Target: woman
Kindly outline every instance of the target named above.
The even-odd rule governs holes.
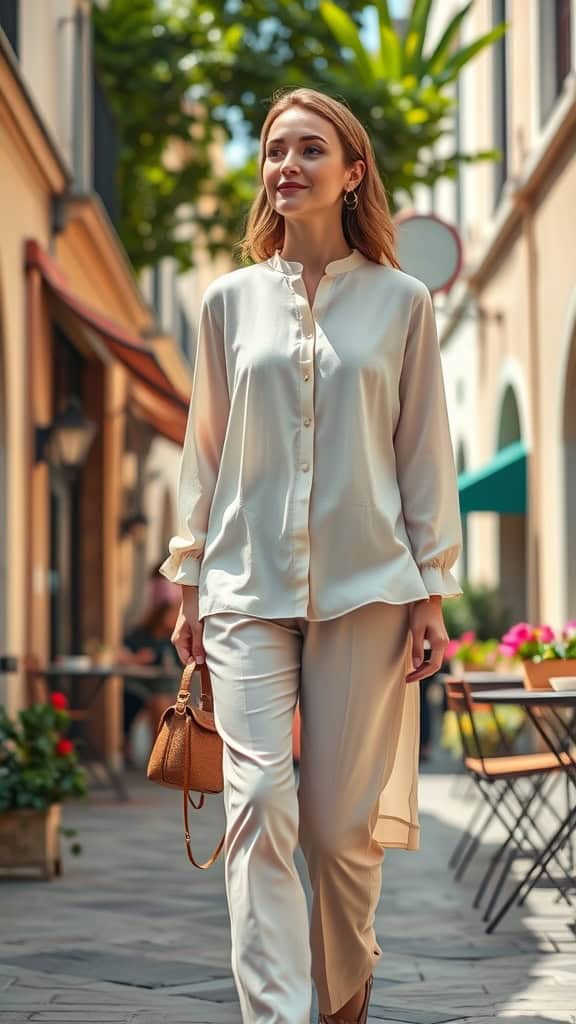
[[[123,664],[164,667],[168,674],[153,679],[129,677],[124,680],[123,702],[124,752],[128,762],[132,761],[130,742],[131,729],[140,711],[147,708],[151,734],[155,735],[159,718],[164,710],[173,702],[174,681],[172,677],[177,666],[177,659],[170,639],[177,616],[177,609],[170,594],[161,595],[160,603],[151,603],[143,618],[124,638],[123,646],[118,655],[118,661]]]
[[[191,402],[179,480],[180,528],[161,571],[182,586],[183,600],[173,639],[182,661],[206,659],[213,683],[216,720],[223,739],[227,830],[225,870],[232,931],[232,962],[244,1021],[254,1024],[304,1024],[309,1021],[312,971],[323,1021],[366,1021],[373,968],[380,955],[373,926],[385,846],[417,849],[418,687],[406,686],[438,669],[447,639],[440,601],[461,592],[451,573],[461,541],[455,474],[432,306],[427,288],[396,268],[391,217],[367,133],[345,105],[314,90],[296,89],[275,99],[261,133],[262,187],[251,209],[243,250],[256,263],[222,276],[208,288],[203,303]],[[298,838],[307,860],[313,893],[309,943],[305,898],[292,860]],[[296,793],[291,754],[291,721],[298,696],[302,720],[300,782]],[[432,645],[430,662],[423,664],[424,638]]]

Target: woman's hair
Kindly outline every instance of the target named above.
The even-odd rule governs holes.
[[[297,88],[287,91],[276,92],[261,131],[259,164],[261,179],[266,155],[266,147],[272,124],[281,113],[293,107],[300,107],[327,119],[334,127],[342,145],[345,166],[349,166],[356,160],[364,161],[366,169],[361,184],[357,187],[358,207],[349,211],[342,202],[342,226],[345,237],[351,248],[357,249],[374,262],[399,267],[395,252],[395,232],[384,187],[378,171],[371,142],[365,129],[349,108],[342,102],[316,90],[305,88]],[[263,184],[249,212],[245,234],[238,246],[244,259],[258,262],[269,258],[284,244],[284,218],[270,204]]]
[[[155,634],[163,624],[164,619],[168,611],[172,612],[175,619],[177,610],[175,603],[171,601],[164,600],[148,609],[139,622],[136,628],[140,629],[149,633]]]

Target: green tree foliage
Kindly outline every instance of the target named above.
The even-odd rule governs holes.
[[[321,0],[321,14],[338,40],[346,57],[343,63],[328,70],[328,79],[347,99],[368,130],[373,142],[379,169],[390,196],[393,208],[413,195],[417,185],[433,186],[440,178],[456,178],[459,163],[496,158],[496,151],[483,151],[467,154],[454,150],[440,157],[434,147],[438,141],[452,131],[455,102],[452,86],[462,68],[479,52],[497,40],[506,29],[502,24],[464,48],[458,48],[458,36],[462,23],[472,6],[470,1],[451,19],[436,47],[428,48],[426,43],[432,0],[414,0],[409,20],[403,36],[394,29],[386,0],[378,0],[378,48],[372,52],[364,47],[354,23],[345,11],[332,0]]]
[[[168,12],[160,14],[155,0],[111,0],[105,8],[93,4],[94,47],[97,70],[118,125],[120,137],[120,159],[117,173],[121,212],[118,230],[131,262],[137,270],[166,256],[175,256],[184,267],[190,259],[190,244],[178,238],[179,212],[184,204],[195,199],[210,173],[207,149],[212,129],[209,118],[198,121],[186,100],[190,84],[190,74],[185,62],[194,52],[206,46],[206,33],[201,25],[195,30]],[[171,169],[164,158],[168,141],[179,139],[189,151],[189,159],[180,167]]]
[[[500,638],[510,626],[511,619],[509,610],[503,602],[499,589],[465,582],[462,586],[463,594],[456,598],[446,601],[443,606],[444,620],[449,635],[453,640],[468,631],[474,632],[479,641],[486,641],[495,638]]]
[[[466,154],[455,151],[439,158],[434,151],[435,144],[453,129],[453,84],[463,66],[504,33],[504,25],[460,49],[458,33],[472,5],[469,1],[456,13],[433,48],[427,40],[432,0],[415,0],[403,32],[392,22],[387,0],[347,0],[346,5],[327,0],[109,0],[108,6],[94,8],[95,50],[100,75],[121,129],[122,155],[119,173],[122,213],[120,235],[136,268],[173,254],[185,268],[191,259],[190,244],[179,236],[178,225],[190,221],[202,232],[212,254],[223,248],[230,251],[239,234],[257,182],[256,141],[274,91],[307,84],[347,100],[373,139],[379,169],[394,209],[407,200],[418,184],[432,185],[442,177],[455,177],[460,162],[495,158],[495,152]],[[230,138],[235,126],[242,128],[250,148],[246,165],[217,175],[213,170],[209,144]],[[364,46],[359,32],[366,7],[378,7],[378,47],[373,51]],[[180,169],[167,168],[164,156],[170,137],[189,145],[187,163]],[[207,212],[201,197],[212,196],[214,213]]]

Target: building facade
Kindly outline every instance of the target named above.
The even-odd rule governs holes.
[[[462,166],[457,183],[443,182],[432,192],[419,195],[418,208],[432,210],[458,227],[464,246],[463,272],[447,299],[438,301],[438,317],[454,447],[458,466],[466,542],[461,568],[471,581],[499,587],[513,620],[548,621],[557,627],[576,615],[576,7],[574,0],[477,0],[464,27],[463,45],[505,20],[508,26],[505,37],[463,69],[457,88],[457,138],[445,141],[469,151],[499,149],[501,160]],[[439,33],[459,5],[441,2],[434,6],[433,34]]]
[[[142,283],[136,279],[117,234],[118,198],[113,181],[118,139],[93,60],[89,0],[0,0],[0,449],[0,702],[13,709],[26,701],[27,666],[86,651],[112,655],[121,643],[123,631],[142,609],[148,571],[162,556],[174,523],[175,468],[184,431],[191,374],[187,337],[165,332]],[[110,751],[118,751],[120,701],[114,680],[103,695]]]

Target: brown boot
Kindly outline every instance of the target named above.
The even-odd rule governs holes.
[[[349,1021],[337,1015],[329,1014],[320,1014],[319,1020],[319,1024],[366,1024],[368,1017],[368,1012],[371,993],[373,982],[373,978],[371,975],[366,982],[364,1001],[358,1018],[354,1021]]]

